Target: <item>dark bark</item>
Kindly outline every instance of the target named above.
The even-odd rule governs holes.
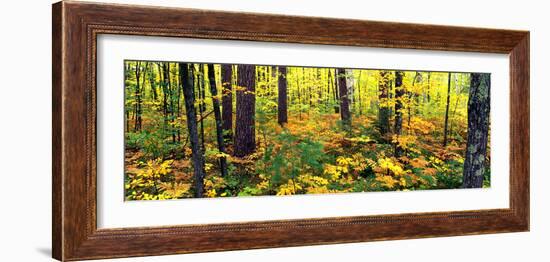
[[[205,152],[205,136],[204,123],[203,119],[204,119],[203,115],[206,111],[205,96],[204,86],[205,84],[204,65],[199,63],[198,82],[199,101],[200,100],[199,106],[200,122],[200,138],[202,151]]]
[[[166,63],[167,68],[166,69],[167,89],[169,97],[169,110],[168,110],[170,121],[170,132],[172,139],[172,143],[175,143],[176,141],[175,118],[174,93],[174,89],[176,89],[172,86],[172,82],[170,77],[171,65],[170,63]]]
[[[179,63],[180,81],[182,83],[185,103],[188,130],[190,143],[191,143],[192,155],[195,179],[195,197],[203,197],[204,189],[204,179],[205,175],[204,162],[204,157],[201,149],[200,148],[197,127],[197,118],[194,105],[194,82],[190,75],[193,75],[192,66],[190,70],[188,64],[184,63]],[[191,73],[188,71],[191,70]]]
[[[176,88],[175,93],[176,93],[175,97],[176,107],[177,115],[176,113],[178,120],[181,116],[181,108],[180,104],[182,91],[181,84],[181,80],[179,76],[179,71],[178,74],[176,78]],[[177,136],[177,141],[178,143],[181,142],[181,128],[177,127],[179,128],[176,128]],[[176,120],[177,119],[173,120],[176,121]]]
[[[278,85],[278,122],[281,126],[288,122],[288,111],[287,98],[288,100],[287,93],[287,68],[284,66],[280,66],[279,68]]]
[[[126,118],[125,131],[125,132],[129,132],[129,117],[130,119],[129,111],[127,108],[125,111]]]
[[[428,103],[429,103],[431,99],[430,95],[431,87],[431,73],[428,73],[427,81],[428,83],[427,91],[426,94],[427,92],[426,98]]]
[[[305,68],[302,68],[303,80],[304,85],[307,85],[308,88],[307,89],[308,95],[307,93],[306,99],[307,97],[309,101],[308,102],[309,105],[308,110],[308,114],[310,109],[311,109],[313,97],[312,94],[312,89],[311,82],[309,79],[309,75],[307,81],[306,78]]]
[[[359,109],[359,115],[362,115],[363,111],[362,95],[361,88],[361,83],[363,72],[364,71],[360,71],[357,83],[357,92],[358,90],[357,98]]]
[[[135,94],[136,105],[135,103],[134,110],[135,119],[134,124],[134,132],[138,132],[141,128],[142,117],[140,112],[141,108],[141,101],[142,103],[141,94],[140,80],[141,74],[141,62],[136,62],[135,75],[136,81]]]
[[[254,118],[255,114],[255,65],[238,65],[238,86],[239,88],[236,93],[236,126],[235,131],[234,154],[238,157],[242,157],[250,154],[255,151],[255,122]]]
[[[395,114],[394,131],[398,139],[402,132],[403,112],[402,114],[403,105],[402,101],[405,91],[402,85],[403,79],[403,71],[396,71],[395,74]],[[401,156],[404,150],[397,141],[395,144],[394,156],[397,157]]]
[[[468,128],[467,147],[465,155],[463,174],[463,188],[481,188],[483,185],[483,180],[485,171],[490,115],[490,74],[473,73],[471,76],[471,81],[469,93],[468,110]]]
[[[168,121],[168,113],[167,90],[167,86],[166,71],[164,63],[160,63],[158,64],[157,64],[161,78],[161,83],[163,98],[163,137],[165,133],[166,134],[167,125]]]
[[[339,114],[340,112],[340,108],[339,104],[340,98],[339,100],[338,82],[338,74],[336,69],[334,69],[334,79],[333,83],[334,97],[334,107],[335,113]]]
[[[135,116],[136,114],[134,131],[136,132],[142,130],[142,117],[143,111],[142,107],[143,101],[144,89],[146,77],[146,73],[148,69],[148,64],[146,61],[144,64],[144,68],[141,68],[141,63],[136,61],[136,69],[135,73],[136,77],[136,89],[135,93],[136,97]],[[140,80],[142,81],[140,84]]]
[[[156,101],[158,100],[158,96],[156,83],[155,79],[156,79],[153,66],[152,68],[151,66],[150,70],[149,77],[150,88],[151,86],[152,98],[155,102]]]
[[[340,111],[341,119],[345,127],[348,128],[351,124],[351,114],[349,106],[349,99],[348,88],[346,78],[346,73],[345,69],[337,69],[338,84],[340,97]]]
[[[450,96],[451,78],[451,74],[449,71],[448,76],[448,84],[446,102],[446,107],[444,125],[444,133],[443,146],[444,148],[447,144],[448,134],[448,122],[449,112]]]
[[[330,103],[331,97],[331,88],[332,84],[331,75],[331,70],[329,69],[327,69],[327,82],[326,91],[327,97],[325,103],[326,101],[326,104],[327,110]]]
[[[219,151],[222,153],[226,153],[224,144],[222,124],[222,119],[220,109],[220,103],[219,99],[216,84],[214,64],[208,64],[208,75],[212,100],[215,119],[216,129],[216,135],[218,146]],[[223,177],[227,176],[227,169],[226,156],[219,157],[221,173]]]
[[[297,94],[297,101],[295,102],[298,106],[299,120],[302,120],[301,114],[302,110],[301,104],[302,106],[301,91],[301,84],[297,73],[299,69],[295,68],[294,69],[294,74],[296,78]]]
[[[226,139],[230,140],[232,139],[233,121],[233,97],[232,93],[233,93],[232,87],[233,79],[233,72],[231,64],[221,64],[222,90],[222,126]]]
[[[389,111],[389,120],[390,118],[390,121],[393,116],[394,111],[389,102],[393,101],[394,97],[394,86],[393,79],[390,79],[389,81],[388,100],[389,101],[386,106],[388,107]],[[391,125],[392,124],[388,123],[388,132],[391,133]],[[388,74],[390,74],[389,72]]]
[[[125,122],[125,132],[130,132],[130,107],[127,103],[129,99],[128,98],[129,95],[131,91],[131,86],[126,84],[126,80],[125,83],[125,117],[126,115]],[[131,76],[131,71],[130,62],[125,62],[125,79],[129,79],[130,74]]]
[[[389,88],[390,83],[389,82],[389,72],[385,71],[380,71],[380,76],[378,84],[379,92],[378,97],[379,95],[379,102],[378,123],[378,127],[379,131],[382,136],[386,136],[389,132],[389,125],[390,109],[387,102],[388,98]]]
[[[320,68],[316,68],[315,71],[316,75],[315,76],[315,84],[317,87],[317,103],[320,105],[323,101],[323,87],[321,75],[321,70]]]

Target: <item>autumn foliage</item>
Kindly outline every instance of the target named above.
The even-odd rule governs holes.
[[[252,66],[254,72],[246,71],[254,79],[238,79],[240,66],[189,64],[186,68],[189,78],[182,82],[181,63],[127,61],[125,73],[126,144],[125,149],[125,197],[129,200],[158,200],[197,197],[196,171],[185,104],[184,88],[193,88],[193,105],[196,117],[197,149],[204,159],[201,197],[220,197],[386,191],[408,191],[430,189],[450,189],[463,187],[463,170],[468,140],[468,106],[471,74],[429,72],[372,70],[288,67],[266,66]],[[252,126],[239,127],[238,108],[251,109],[245,105],[238,105],[238,96],[254,97],[253,107]],[[253,143],[242,150],[242,144],[237,145],[239,128],[253,128]],[[483,179],[484,186],[490,186],[490,155],[488,150],[484,160]],[[231,125],[224,124],[228,101],[231,105]],[[281,117],[280,101],[284,103],[286,116]],[[253,84],[254,88],[238,85],[239,81]],[[286,97],[279,97],[282,83]],[[223,75],[223,68],[229,68],[229,75]],[[224,101],[223,106],[214,101]],[[215,103],[220,112],[215,113]],[[341,103],[344,95],[347,103]]]

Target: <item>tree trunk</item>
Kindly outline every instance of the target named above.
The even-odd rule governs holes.
[[[294,74],[296,78],[296,83],[297,89],[296,87],[297,93],[297,100],[296,105],[298,105],[299,120],[302,120],[301,114],[302,110],[302,106],[301,91],[301,84],[299,79],[298,70],[297,68],[294,68]]]
[[[331,88],[332,84],[331,77],[331,70],[329,69],[327,69],[327,81],[326,96],[326,100],[325,102],[327,110],[329,106],[331,98]]]
[[[205,140],[204,119],[204,114],[206,110],[205,97],[205,90],[204,92],[205,86],[204,64],[199,64],[199,70],[198,74],[199,80],[199,90],[198,88],[200,103],[199,101],[200,127],[200,138],[202,151],[205,152]]]
[[[171,67],[171,63],[167,63],[167,69],[166,73],[167,83],[167,88],[169,96],[169,105],[170,125],[170,131],[172,139],[172,143],[176,143],[175,117],[175,113],[174,98],[174,89],[175,89],[172,85],[172,81],[170,75]]]
[[[136,102],[134,111],[135,116],[134,127],[134,132],[138,132],[141,128],[141,115],[140,111],[141,103],[141,90],[140,86],[141,68],[141,62],[136,62],[135,76],[136,80],[135,94],[135,98]]]
[[[411,125],[411,121],[412,111],[413,101],[417,101],[418,103],[420,102],[416,100],[418,99],[413,100],[414,97],[418,98],[418,93],[415,94],[414,92],[410,91],[408,93],[408,99],[409,97],[408,103],[408,107],[407,105],[408,111],[408,121],[407,125],[408,127],[408,131],[410,131]],[[415,88],[414,87],[417,82],[422,81],[417,79],[422,79],[421,75],[419,72],[415,72],[415,75],[412,82],[412,89],[415,90]]]
[[[311,84],[309,80],[309,74],[306,80],[306,72],[304,67],[302,67],[302,83],[304,87],[304,93],[306,93],[304,97],[305,101],[306,99],[308,100],[306,104],[310,105],[309,106],[307,110],[309,115],[309,111],[312,105],[312,91]],[[305,88],[307,85],[307,89]]]
[[[363,73],[362,69],[360,72],[359,70],[359,77],[357,83],[357,87],[358,95],[357,93],[358,98],[357,98],[359,109],[359,115],[362,115],[363,111],[363,107],[361,87],[362,86],[361,82]]]
[[[159,73],[160,79],[161,88],[163,97],[163,108],[162,106],[163,113],[163,140],[165,137],[167,127],[167,123],[168,119],[167,114],[167,100],[166,81],[164,72],[164,67],[163,63],[158,63],[157,65]]]
[[[349,105],[349,96],[347,83],[348,81],[346,75],[346,70],[344,69],[339,68],[337,71],[338,82],[340,98],[340,111],[341,119],[345,129],[349,130],[351,123],[351,115]]]
[[[280,66],[279,68],[278,85],[278,122],[282,127],[285,123],[289,122],[288,121],[287,90],[287,68],[284,66]]]
[[[468,110],[468,126],[467,149],[465,155],[463,174],[463,188],[481,188],[483,185],[483,181],[485,170],[488,139],[490,108],[490,74],[473,73],[471,76],[471,81],[469,93]]]
[[[403,71],[396,71],[395,74],[395,114],[394,131],[398,139],[402,132],[402,125],[403,119],[402,114],[403,102],[402,100],[406,90],[402,87],[403,77]],[[395,144],[394,156],[397,157],[401,156],[403,152],[403,148],[402,148],[397,141]]]
[[[144,67],[142,70],[140,62],[137,62],[136,65],[137,66],[136,71],[136,93],[137,97],[136,112],[136,118],[135,131],[141,131],[142,129],[142,116],[143,112],[142,108],[144,92],[145,88],[146,73],[148,69],[148,62],[144,62]],[[142,82],[140,84],[140,80],[141,78]]]
[[[255,65],[238,65],[238,88],[236,95],[236,126],[235,130],[234,153],[236,157],[242,157],[250,154],[255,151],[255,122],[254,118],[255,114]]]
[[[335,113],[339,114],[340,112],[340,108],[339,104],[340,98],[339,99],[338,81],[338,73],[336,69],[334,69],[334,79],[333,83],[334,95],[334,107]]]
[[[390,110],[388,106],[388,102],[389,80],[389,72],[385,71],[380,71],[380,76],[378,84],[379,92],[378,97],[379,95],[379,101],[378,124],[378,128],[380,133],[384,138],[389,132],[389,124]]]
[[[428,83],[427,90],[427,94],[426,96],[428,104],[431,100],[430,94],[431,88],[431,73],[428,73],[428,77],[427,81]]]
[[[233,119],[233,105],[232,103],[233,99],[232,92],[232,87],[233,79],[232,81],[233,72],[231,64],[221,64],[222,84],[222,126],[226,139],[230,140],[232,139]]]
[[[450,102],[450,96],[451,78],[451,74],[449,71],[448,76],[448,86],[447,90],[446,107],[444,125],[444,132],[443,147],[446,147],[447,143],[448,127],[449,106]]]
[[[455,78],[455,93],[456,97],[455,106],[451,114],[450,115],[451,120],[449,123],[449,129],[448,133],[451,134],[452,134],[453,126],[453,121],[452,121],[455,117],[457,108],[460,102],[460,94],[462,91],[462,82],[463,74],[461,74],[459,75],[460,79],[460,83],[459,85],[456,75]]]
[[[352,69],[344,69],[347,92],[348,107],[350,112],[354,110],[355,106],[355,96],[354,98],[355,90],[355,83]]]
[[[270,90],[272,90],[270,93],[270,95],[272,95],[276,89],[275,85],[278,85],[278,71],[277,66],[271,66],[271,73],[269,85],[270,86]]]
[[[189,76],[194,73],[191,65],[191,74],[189,72],[188,64],[184,63],[179,63],[180,81],[183,85],[183,89],[187,120],[187,124],[191,146],[195,180],[195,197],[202,197],[204,192],[204,179],[205,175],[204,162],[204,157],[201,149],[200,148],[197,127],[197,119],[194,104],[194,80]]]
[[[218,95],[217,97],[217,92],[214,64],[208,64],[208,74],[211,94],[215,119],[216,127],[216,135],[218,146],[219,151],[222,153],[226,153],[225,148],[223,136],[222,122],[220,108],[220,103]],[[219,157],[221,173],[222,177],[227,177],[227,171],[226,156]]]
[[[152,65],[150,68],[149,80],[152,94],[152,99],[155,101],[159,100],[158,99],[158,97],[156,85],[156,78],[154,68]]]
[[[176,78],[176,102],[177,118],[180,118],[181,116],[181,105],[180,107],[181,95],[182,91],[181,84],[181,80],[178,72],[178,76]],[[177,141],[178,143],[181,142],[181,128],[178,126],[176,130],[177,130]]]
[[[316,74],[315,79],[315,86],[317,86],[317,103],[319,107],[323,101],[323,79],[321,75],[321,70],[320,68],[316,68],[315,71]]]
[[[129,127],[129,123],[130,113],[129,115],[130,110],[126,109],[125,112],[126,117],[125,132],[130,132]]]

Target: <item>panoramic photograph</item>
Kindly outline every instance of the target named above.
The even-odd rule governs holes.
[[[124,65],[125,122],[124,193],[125,200],[165,200],[170,199],[312,194],[480,188],[490,187],[490,99],[491,75],[487,73],[424,71],[385,69],[307,67],[295,66],[125,60]]]

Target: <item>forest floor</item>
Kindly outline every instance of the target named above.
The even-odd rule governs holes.
[[[256,152],[243,158],[232,157],[233,145],[228,140],[226,153],[219,152],[213,137],[205,137],[204,146],[206,176],[204,182],[206,197],[218,197],[264,195],[282,195],[351,192],[398,191],[461,188],[466,132],[452,132],[445,148],[442,144],[442,128],[435,125],[442,120],[414,117],[403,120],[402,135],[381,135],[376,126],[375,115],[364,116],[356,115],[352,118],[351,130],[343,127],[338,114],[303,114],[291,116],[284,128],[271,119],[263,122],[260,116],[256,122]],[[185,138],[180,139],[159,158],[142,148],[127,147],[125,153],[126,181],[125,186],[126,198],[147,200],[183,198],[193,197],[194,174],[189,146]],[[220,175],[219,162],[220,157],[226,157],[229,165],[229,173],[225,178]],[[203,129],[206,134],[215,133],[214,124],[206,124]],[[490,169],[486,168],[484,187],[490,186]],[[157,142],[170,144],[172,140],[168,138]],[[403,150],[399,155],[395,153],[397,146]],[[459,126],[454,130],[467,130],[467,127]]]

